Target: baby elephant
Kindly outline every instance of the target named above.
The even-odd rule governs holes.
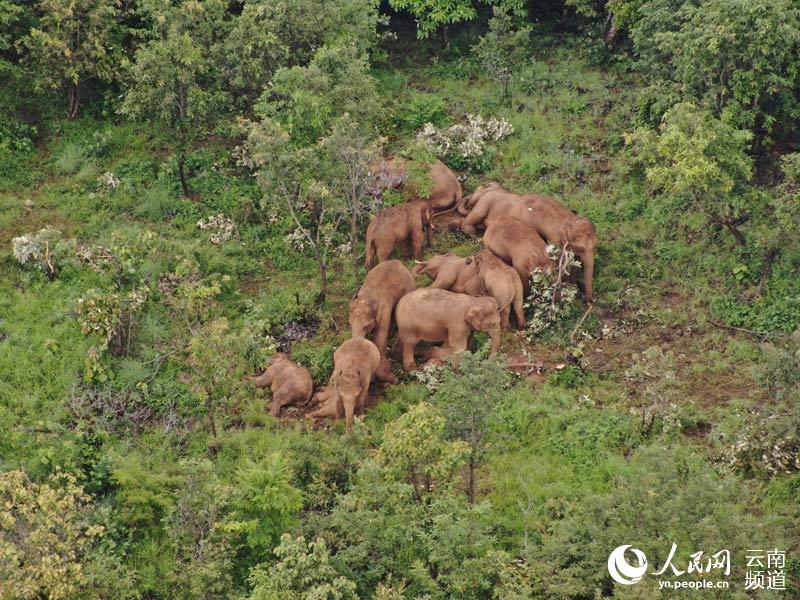
[[[419,262],[415,266],[412,271],[416,275],[428,274],[433,280],[430,287],[468,294],[474,296],[485,295],[484,290],[478,277],[478,271],[473,259],[461,257],[451,253],[436,255],[425,261]]]
[[[428,245],[431,245],[431,212],[429,203],[422,200],[413,201],[384,209],[372,217],[367,229],[366,240],[366,267],[370,269],[377,254],[378,262],[388,260],[395,246],[401,243],[410,242],[414,258],[421,259],[424,232],[427,232]]]
[[[257,387],[270,387],[273,396],[270,410],[271,416],[278,417],[282,407],[291,404],[305,404],[310,400],[313,388],[312,378],[307,370],[300,365],[291,361],[285,353],[276,353],[270,360],[264,373],[251,379]]]
[[[374,341],[381,355],[385,355],[387,341],[390,331],[395,306],[399,299],[416,287],[414,277],[400,260],[390,260],[381,263],[369,271],[356,297],[349,304],[349,323],[353,337],[366,337],[374,332]]]
[[[351,432],[356,409],[363,412],[370,384],[373,379],[387,383],[396,384],[397,380],[391,371],[388,361],[380,356],[377,348],[371,341],[358,337],[347,340],[334,352],[334,369],[328,385],[314,397],[323,402],[323,406],[315,412],[308,414],[309,419],[326,416],[345,417],[347,431]]]
[[[415,369],[414,351],[417,344],[421,341],[444,344],[435,354],[437,359],[450,354],[468,349],[475,329],[487,333],[491,339],[491,353],[498,352],[500,345],[500,317],[496,301],[489,297],[476,297],[433,288],[422,288],[408,294],[401,299],[396,308],[396,317],[400,342],[402,349],[404,370],[409,371]]]

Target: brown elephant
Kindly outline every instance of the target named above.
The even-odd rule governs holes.
[[[510,319],[510,313],[513,306],[519,329],[523,328],[525,324],[523,308],[524,299],[523,284],[517,272],[487,250],[482,250],[472,257],[464,258],[451,254],[438,255],[419,263],[414,267],[413,272],[418,275],[428,273],[434,280],[430,287],[476,296],[492,296],[499,306],[502,328],[508,328]]]
[[[409,371],[415,368],[414,350],[417,344],[421,341],[443,344],[440,350],[434,352],[437,358],[468,349],[475,329],[489,334],[491,341],[491,353],[499,351],[501,339],[499,310],[495,299],[487,297],[476,297],[434,288],[422,288],[409,293],[399,301],[396,310],[399,343],[402,347],[403,365],[405,370]]]
[[[492,222],[505,217],[513,217],[534,228],[540,236],[552,244],[562,246],[566,243],[582,263],[584,284],[584,293],[587,302],[591,303],[593,296],[593,277],[596,240],[596,231],[593,223],[588,219],[579,217],[557,200],[537,194],[521,195],[510,192],[495,182],[478,189],[460,205],[470,209],[462,223],[462,231],[475,235],[478,224],[488,228]]]
[[[431,245],[431,215],[429,203],[422,200],[416,200],[411,202],[390,207],[382,210],[372,217],[367,229],[366,240],[366,254],[365,263],[367,268],[371,268],[376,254],[379,262],[388,260],[396,244],[410,242],[413,256],[417,259],[421,257],[424,232],[427,232],[428,245]]]
[[[309,418],[332,416],[339,418],[343,415],[346,421],[346,431],[351,432],[355,410],[363,411],[370,384],[373,379],[387,383],[396,384],[398,379],[392,374],[388,360],[381,356],[376,346],[370,341],[361,337],[354,337],[341,344],[334,354],[334,369],[329,382],[315,397],[323,402],[323,406],[315,412],[308,414]]]
[[[546,243],[534,228],[517,219],[511,218],[503,218],[492,221],[486,230],[483,239],[484,246],[496,256],[512,266],[518,274],[527,293],[531,274],[533,270],[538,268],[544,271],[549,271],[553,269],[553,262],[546,250]]]
[[[460,257],[451,253],[436,255],[424,261],[418,261],[412,270],[413,275],[427,274],[434,280],[429,287],[476,296],[485,295],[485,291],[478,276],[478,272],[472,257]]]
[[[428,201],[433,210],[438,211],[449,209],[460,204],[462,200],[462,188],[455,173],[440,161],[436,160],[430,166],[429,175],[431,179],[430,193],[422,198]],[[406,184],[407,161],[398,157],[392,157],[381,162],[374,167],[375,175],[375,190],[376,196],[388,188],[401,190]]]
[[[509,327],[511,309],[513,308],[518,328],[523,329],[526,324],[524,313],[524,287],[522,279],[516,270],[494,255],[491,251],[484,249],[475,254],[473,260],[486,295],[493,297],[496,301],[500,310],[501,325],[504,329]]]
[[[302,405],[308,402],[312,396],[313,384],[312,379],[308,371],[303,366],[291,361],[285,353],[277,353],[271,357],[266,369],[262,374],[251,379],[257,387],[265,387],[269,386],[272,392],[272,401],[270,407],[270,412],[274,417],[278,417],[283,406],[294,404]]]
[[[358,293],[349,306],[349,321],[352,337],[365,337],[374,332],[374,342],[381,355],[385,355],[387,342],[392,323],[394,308],[401,297],[415,289],[416,285],[414,277],[405,265],[399,260],[391,260],[380,263],[369,271]]]

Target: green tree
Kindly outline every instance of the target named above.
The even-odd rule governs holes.
[[[83,561],[85,555],[95,540],[104,535],[104,528],[89,521],[89,498],[77,484],[74,477],[65,473],[56,473],[45,483],[31,482],[23,471],[10,471],[0,474],[0,598],[36,599],[44,597],[57,599],[73,597],[87,581]]]
[[[289,534],[283,534],[280,545],[274,551],[278,560],[275,564],[266,563],[253,569],[250,576],[250,582],[253,587],[249,600],[356,600],[355,585],[344,577],[340,576],[330,564],[329,553],[324,540],[320,539],[307,543],[303,537],[294,538]]]
[[[439,408],[446,420],[445,432],[449,438],[460,440],[467,444],[467,494],[470,504],[474,504],[476,499],[476,471],[486,458],[488,451],[488,438],[492,420],[505,393],[505,389],[511,382],[503,360],[494,357],[487,359],[478,354],[463,353],[458,356],[459,364],[458,371],[448,366],[441,382],[432,398],[432,403]]]
[[[213,440],[212,444],[216,444],[218,433],[216,416],[219,411],[230,406],[233,401],[237,399],[242,390],[242,381],[245,375],[250,372],[250,367],[245,358],[250,341],[245,334],[232,330],[226,318],[220,318],[209,322],[196,332],[189,344],[189,356],[192,364],[191,375],[192,390],[204,404]]]
[[[291,485],[292,472],[283,456],[276,453],[258,462],[248,461],[236,472],[236,486],[231,502],[232,512],[227,528],[243,536],[254,557],[260,561],[275,547],[281,536],[296,520],[303,502],[302,493]]]
[[[508,99],[510,95],[510,86],[516,71],[522,61],[526,58],[531,30],[529,26],[518,27],[509,11],[501,6],[494,6],[493,15],[489,22],[489,29],[474,49],[489,76],[503,88],[502,98]]]
[[[277,72],[269,89],[256,107],[260,121],[243,123],[247,138],[243,148],[244,164],[254,170],[264,195],[262,207],[289,211],[296,228],[294,235],[299,249],[310,249],[318,266],[320,282],[319,303],[324,302],[328,286],[327,273],[332,250],[342,223],[351,219],[348,201],[353,199],[357,205],[364,199],[362,178],[363,162],[370,153],[379,103],[374,81],[368,72],[368,61],[353,43],[319,48],[308,66],[281,69]],[[339,169],[346,155],[358,157],[350,182],[342,186],[343,174]],[[331,140],[341,140],[342,128],[355,136],[348,141],[348,150],[340,148],[331,153]],[[357,183],[355,191],[346,187]]]
[[[664,194],[686,197],[691,208],[704,214],[712,224],[727,228],[739,244],[744,245],[747,241],[738,226],[749,218],[744,195],[735,193],[752,178],[752,160],[746,153],[752,135],[749,131],[737,129],[690,103],[682,103],[675,106],[665,114],[657,133],[642,127],[626,137],[626,142],[633,146],[640,162],[644,164],[646,179],[656,190]]]
[[[631,32],[640,61],[640,68],[653,81],[656,94],[678,95],[682,100],[693,100],[735,128],[747,128],[755,134],[756,143],[769,134],[778,120],[793,128],[800,112],[796,89],[800,75],[800,8],[790,0],[709,0],[705,2],[679,2],[672,0],[651,0],[638,9],[639,17]]]
[[[209,133],[229,103],[229,95],[222,85],[218,60],[229,24],[227,17],[227,3],[222,0],[183,0],[174,4],[151,0],[144,0],[140,14],[152,24],[147,33],[147,41],[136,51],[134,63],[129,74],[129,85],[120,109],[121,113],[130,117],[150,122],[164,130],[175,150],[178,174],[184,196],[189,197],[191,193],[185,168],[187,153],[194,141]]]
[[[40,16],[37,23],[22,42],[28,53],[26,60],[33,68],[36,85],[42,90],[65,90],[67,97],[67,117],[72,120],[79,114],[81,82],[92,77],[106,81],[112,79],[120,65],[121,55],[112,48],[112,31],[116,23],[116,3],[105,0],[41,0],[38,5]]]
[[[444,41],[449,46],[449,26],[453,24],[474,19],[478,14],[473,0],[389,0],[389,5],[395,10],[407,10],[417,19],[417,34],[419,39],[426,39],[433,33],[441,29]]]

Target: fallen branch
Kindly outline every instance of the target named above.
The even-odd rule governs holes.
[[[707,318],[707,322],[717,327],[740,332],[749,334],[757,336],[763,339],[776,335],[773,333],[765,332],[761,332],[740,327],[734,326],[708,319]]]
[[[589,305],[585,312],[570,334],[570,339],[571,343],[575,344],[575,336],[589,314],[593,310],[593,305],[589,303]]]

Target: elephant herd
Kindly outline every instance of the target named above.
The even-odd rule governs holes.
[[[421,341],[431,344],[427,360],[436,364],[452,354],[469,349],[475,330],[488,334],[492,354],[500,349],[501,330],[510,327],[512,312],[518,328],[526,326],[522,307],[533,270],[549,271],[555,267],[546,247],[549,243],[571,249],[582,264],[585,301],[591,304],[596,233],[592,221],[577,216],[557,200],[536,194],[517,195],[494,182],[476,189],[471,195],[463,198],[460,184],[454,173],[439,160],[430,166],[431,187],[427,197],[381,210],[371,218],[366,235],[366,267],[370,269],[348,308],[351,337],[334,352],[334,368],[328,384],[315,393],[309,372],[282,352],[272,357],[265,373],[252,379],[258,387],[270,386],[272,393],[271,414],[278,416],[283,405],[306,404],[313,399],[318,408],[306,416],[345,418],[347,431],[351,430],[355,412],[363,412],[371,382],[397,384],[388,358],[390,335],[397,331],[392,355],[401,356],[404,371],[416,369],[415,349]],[[434,212],[456,210],[463,218],[459,224],[463,232],[474,235],[482,228],[484,248],[470,258],[447,253],[421,261],[424,240],[431,244],[431,219]],[[376,195],[389,188],[402,189],[407,166],[402,159],[393,158],[381,162],[374,170]],[[399,260],[390,260],[394,247],[409,246],[416,263],[411,271]],[[415,276],[428,275],[433,281],[428,287],[417,288]]]

